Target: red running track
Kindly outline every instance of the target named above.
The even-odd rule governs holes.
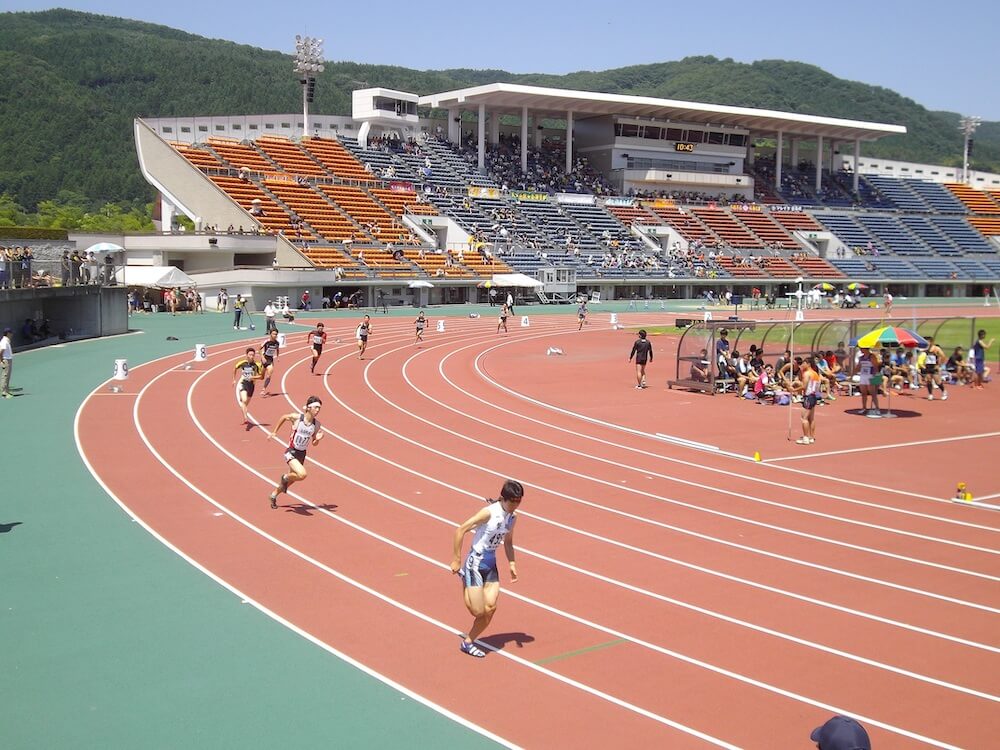
[[[282,447],[261,429],[245,432],[232,396],[231,367],[246,342],[213,350],[209,361],[185,368],[187,354],[133,368],[123,394],[99,389],[81,406],[77,425],[82,454],[97,477],[131,514],[188,559],[289,626],[502,742],[529,747],[643,746],[798,747],[832,712],[854,715],[867,726],[877,747],[985,747],[991,743],[1000,709],[1000,517],[988,511],[893,494],[666,443],[648,432],[612,424],[619,397],[593,370],[612,349],[623,362],[622,393],[630,387],[620,335],[594,329],[578,334],[570,320],[552,317],[497,337],[489,320],[451,320],[421,348],[413,347],[410,323],[379,320],[364,363],[350,344],[332,346],[322,357],[323,375],[309,375],[307,349],[295,342],[278,362],[281,396],[253,399],[251,414],[266,426],[314,393],[324,399],[325,440],[309,452],[309,476],[272,512],[266,497],[282,468]],[[494,652],[481,661],[460,654],[457,635],[470,621],[448,566],[452,528],[476,511],[509,475],[527,487],[516,538],[522,579],[510,586],[503,563],[504,594],[485,642]],[[516,696],[513,711],[482,711],[468,693],[481,684],[486,694]],[[670,393],[641,391],[649,419],[670,420]],[[604,422],[578,416],[579,404],[609,405]],[[549,345],[563,345],[566,355],[543,367],[537,361]],[[332,323],[331,335],[349,340],[353,326]],[[101,438],[110,430],[123,439],[112,446]]]

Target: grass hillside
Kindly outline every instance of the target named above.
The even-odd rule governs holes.
[[[297,111],[302,102],[289,55],[201,37],[162,26],[65,10],[43,12],[0,14],[0,177],[0,190],[30,212],[42,201],[70,197],[96,206],[109,202],[142,206],[153,194],[137,170],[131,124],[134,117],[288,112]],[[711,57],[691,57],[684,60],[595,72],[583,71],[561,76],[468,70],[421,71],[391,66],[330,63],[318,82],[314,111],[323,114],[350,114],[350,93],[360,82],[422,93],[498,81],[778,109],[811,114],[905,124],[907,136],[886,138],[865,148],[865,154],[941,164],[960,163],[959,114],[929,111],[917,103],[883,88],[839,79],[812,65],[773,60],[745,64]],[[973,166],[1000,172],[1000,123],[985,123],[977,134]]]

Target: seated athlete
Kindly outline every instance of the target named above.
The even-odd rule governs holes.
[[[263,378],[263,367],[261,362],[256,359],[256,350],[252,347],[247,347],[245,357],[237,362],[234,368],[234,384],[236,388],[236,396],[237,402],[241,409],[243,417],[243,423],[248,430],[252,427],[248,415],[248,408],[249,402],[253,395],[255,386],[255,381]]]

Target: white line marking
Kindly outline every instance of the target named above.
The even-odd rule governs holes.
[[[846,449],[789,456],[766,459],[761,463],[770,463],[847,454],[909,447],[986,438],[1000,436],[1000,432],[984,433],[908,442]]]

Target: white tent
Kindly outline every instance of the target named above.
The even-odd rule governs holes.
[[[117,270],[115,275],[117,283],[121,285],[154,287],[185,287],[195,285],[193,279],[175,266],[128,266]]]
[[[492,282],[494,286],[503,287],[516,287],[539,288],[544,286],[543,282],[539,281],[524,274],[518,273],[510,274],[494,274],[492,277]]]

